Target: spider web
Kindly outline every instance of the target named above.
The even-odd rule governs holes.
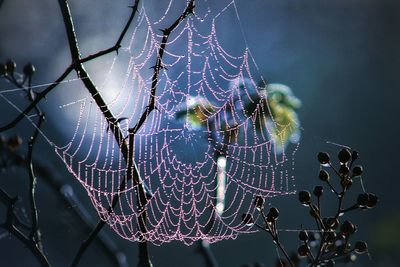
[[[258,68],[243,35],[237,33],[238,43],[225,45],[220,36],[228,29],[221,27],[223,20],[234,17],[236,22],[230,30],[242,27],[234,0],[209,3],[204,1],[196,1],[195,14],[187,17],[171,34],[166,44],[155,97],[156,108],[135,135],[133,156],[148,198],[146,205],[140,209],[136,197],[138,184],[128,180],[124,190],[120,190],[120,183],[126,180],[127,166],[106,120],[96,105],[86,98],[63,105],[62,109],[79,109],[71,140],[63,146],[54,145],[56,153],[63,161],[68,169],[85,188],[100,217],[123,238],[134,241],[146,240],[156,244],[178,240],[188,244],[200,239],[215,242],[224,239],[236,238],[238,234],[253,232],[257,230],[242,222],[242,213],[254,213],[253,199],[257,195],[268,197],[293,193],[294,178],[293,174],[295,146],[288,151],[285,144],[275,137],[291,132],[290,125],[281,124],[275,120],[268,103],[267,84],[259,73]],[[106,95],[108,90],[116,92],[107,102],[107,106],[119,120],[119,125],[128,137],[128,128],[134,126],[148,105],[151,94],[153,71],[163,36],[159,29],[171,25],[172,19],[180,15],[185,7],[185,1],[172,0],[164,3],[148,1],[141,7],[129,42],[114,59],[100,87],[100,93]],[[138,226],[144,210],[147,216],[144,233]],[[113,209],[107,210],[117,195],[119,201]],[[114,76],[120,76],[119,86],[112,81]],[[120,74],[120,65],[124,65],[125,75]],[[157,6],[157,10],[148,10],[152,6]]]

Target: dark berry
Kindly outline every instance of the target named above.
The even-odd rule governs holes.
[[[323,195],[323,187],[321,186],[316,186],[313,191],[313,192],[315,196],[320,197]]]
[[[309,237],[308,232],[305,230],[301,230],[299,233],[299,240],[304,241],[308,241]]]
[[[10,59],[6,61],[6,69],[8,73],[13,73],[15,71],[16,67],[16,62]]]
[[[330,157],[328,153],[324,152],[319,152],[317,156],[319,162],[324,165],[329,163],[330,161]]]
[[[361,176],[363,172],[363,170],[362,166],[355,166],[352,171],[352,176],[354,177]]]
[[[354,248],[356,253],[361,254],[363,254],[367,252],[368,251],[368,247],[366,242],[362,241],[357,241],[355,244]]]
[[[306,191],[300,191],[299,194],[299,199],[300,203],[303,203],[301,204],[307,205],[311,203],[311,196],[310,192]]]
[[[350,160],[351,156],[350,150],[346,149],[348,148],[343,148],[343,149],[339,151],[338,157],[340,162],[342,163],[346,163]]]
[[[23,69],[23,71],[24,75],[28,76],[32,76],[35,72],[35,68],[33,64],[29,63],[25,65]]]
[[[347,236],[351,235],[352,234],[356,231],[356,227],[351,222],[346,220],[346,221],[342,222],[344,223],[342,224],[340,229],[343,234]]]
[[[309,251],[309,247],[306,245],[304,244],[298,247],[298,255],[301,257],[306,257],[308,255]]]
[[[357,203],[359,206],[360,207],[366,207],[368,205],[369,199],[369,194],[367,193],[361,193],[363,194],[359,194],[357,199]]]
[[[279,216],[279,212],[277,208],[273,207],[271,207],[267,215],[267,217],[268,221],[272,221],[277,220],[277,219]]]
[[[260,210],[263,208],[264,201],[263,197],[260,196],[256,196],[255,201],[254,199],[254,203],[257,209]]]
[[[352,179],[345,178],[341,180],[341,184],[344,189],[349,189],[351,187],[353,182]]]
[[[374,194],[368,194],[368,201],[366,206],[369,208],[372,208],[376,206],[378,201],[378,197]]]
[[[320,170],[319,175],[319,179],[325,182],[328,181],[329,181],[330,177],[328,172],[324,170]]]

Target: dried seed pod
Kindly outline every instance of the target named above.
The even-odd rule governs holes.
[[[323,187],[321,186],[316,186],[313,191],[313,192],[315,196],[320,197],[323,195]]]
[[[355,166],[352,171],[352,176],[354,177],[361,176],[363,172],[363,170],[362,166]]]
[[[352,155],[348,148],[344,148],[340,150],[338,154],[339,161],[343,164],[348,162],[351,158]]]
[[[299,233],[299,240],[307,242],[305,241],[308,241],[309,237],[308,232],[305,230],[301,230]]]
[[[299,195],[299,201],[304,205],[309,205],[311,202],[311,196],[310,192],[306,191],[300,191],[298,197]]]
[[[320,164],[324,165],[330,163],[330,157],[328,153],[324,152],[319,152],[317,156],[317,158],[320,163]]]
[[[264,200],[262,196],[256,196],[255,201],[254,199],[254,203],[257,209],[260,210],[262,209],[264,204]]]
[[[23,71],[24,75],[28,76],[32,76],[35,72],[35,68],[33,64],[31,63],[29,63],[25,65],[23,69]]]
[[[325,182],[328,181],[329,181],[330,177],[328,172],[324,170],[320,170],[319,175],[319,179]]]
[[[378,201],[378,197],[374,194],[368,194],[368,201],[366,206],[369,208],[372,208],[376,206]]]
[[[5,66],[6,65],[7,74],[8,73],[12,74],[15,71],[16,67],[16,62],[10,59],[9,58],[6,62]]]
[[[268,214],[267,215],[267,220],[269,221],[273,221],[277,220],[279,216],[279,212],[277,208],[273,207],[271,207]]]
[[[347,220],[342,223],[344,224],[342,224],[340,229],[343,234],[347,236],[351,235],[356,231],[356,227],[349,221]]]
[[[363,193],[359,194],[357,199],[357,203],[359,207],[364,208],[368,205],[369,199],[369,194],[367,193]]]
[[[309,247],[305,244],[301,245],[298,248],[298,255],[301,257],[306,257],[308,255],[309,251]]]
[[[363,254],[367,252],[368,252],[368,247],[366,242],[362,241],[357,241],[355,244],[354,248],[355,252],[359,254]]]

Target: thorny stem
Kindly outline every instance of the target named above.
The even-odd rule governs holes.
[[[13,198],[8,195],[5,191],[0,188],[0,200],[6,205],[7,209],[6,216],[6,220],[4,224],[0,224],[0,226],[8,231],[13,235],[20,241],[31,251],[38,261],[43,267],[51,267],[46,257],[43,253],[38,247],[35,241],[29,238],[24,234],[17,228],[15,227],[14,223],[15,217],[14,208],[17,198]]]
[[[129,148],[127,143],[123,138],[122,132],[117,123],[117,120],[109,109],[101,95],[86,71],[82,63],[77,39],[75,33],[73,22],[68,2],[67,0],[59,0],[59,4],[65,25],[70,50],[74,68],[77,74],[81,79],[108,123],[110,129],[113,133],[115,139],[126,162],[130,162],[132,156],[129,152]],[[126,180],[133,179],[135,185],[137,185],[137,196],[139,208],[140,210],[145,204],[145,191],[136,166],[132,159],[131,167],[127,173],[127,177],[120,186],[125,187]],[[111,48],[89,57],[85,60],[93,59],[103,55],[112,51],[117,51],[124,36],[136,13],[139,2],[139,0],[135,0],[135,4],[132,8],[132,12],[131,16],[123,30],[115,46]],[[105,224],[106,223],[99,222],[95,230],[90,235],[81,245],[76,256],[75,257],[71,266],[76,266],[79,262],[83,254]],[[143,250],[147,253],[141,253],[139,260],[139,264],[145,262],[147,263],[141,266],[152,266],[147,251],[147,243],[143,240],[139,244],[139,250]],[[139,226],[142,233],[146,233],[145,222],[146,213],[142,211]],[[109,213],[117,203],[120,195],[115,195],[111,205],[108,209]],[[143,256],[147,257],[143,260]]]
[[[39,120],[36,126],[35,132],[30,139],[28,145],[27,164],[27,168],[30,180],[29,191],[31,211],[32,225],[31,229],[30,238],[38,244],[39,249],[43,251],[41,240],[41,235],[38,224],[38,213],[35,198],[35,193],[37,180],[33,170],[32,158],[33,156],[33,149],[37,138],[39,133],[40,128],[44,119],[43,115],[39,114]]]

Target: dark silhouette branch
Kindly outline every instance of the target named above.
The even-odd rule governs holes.
[[[171,26],[163,30],[162,29],[163,35],[157,57],[156,63],[154,67],[154,72],[152,78],[152,83],[149,101],[147,106],[141,116],[138,122],[134,127],[129,129],[129,131],[132,135],[131,136],[135,135],[142,126],[150,114],[155,108],[155,103],[156,91],[158,83],[159,72],[163,68],[162,64],[162,60],[167,44],[168,39],[170,35],[178,26],[189,14],[193,13],[195,5],[195,1],[191,0],[186,8],[182,14],[173,22]]]
[[[5,191],[0,188],[0,201],[4,203],[7,209],[6,215],[6,219],[5,223],[1,224],[0,223],[0,227],[8,231],[13,235],[29,249],[43,267],[51,267],[46,257],[43,253],[39,248],[36,242],[28,237],[17,228],[16,228],[14,224],[15,216],[14,208],[16,203],[18,199],[17,197],[13,198],[8,195]]]
[[[133,160],[131,154],[133,150],[124,139],[122,132],[117,123],[118,120],[113,115],[86,71],[81,60],[78,43],[76,37],[71,14],[67,0],[59,0],[59,4],[66,29],[67,36],[74,68],[79,78],[81,78],[85,86],[95,101],[98,107],[109,124],[109,128],[113,133],[115,140],[119,144],[120,150],[127,164],[132,168],[128,168],[127,177],[120,185],[120,189],[124,189],[126,185],[127,180],[133,179],[135,185],[137,185],[136,192],[139,208],[142,209],[146,202],[146,197],[145,190],[140,178],[137,168],[135,164],[130,164]],[[71,266],[76,266],[79,262],[81,257],[102,228],[106,224],[102,221],[100,221],[90,235],[82,244],[75,257]],[[144,252],[140,254],[139,264],[142,262],[147,262],[140,266],[152,266],[148,255],[147,248],[147,244],[144,240],[140,240],[139,246],[139,250]],[[127,26],[123,30],[119,39],[118,39],[116,47],[118,47],[123,38],[132,19],[137,10],[138,0],[136,0],[135,5],[132,9],[132,14]],[[112,205],[107,209],[110,213],[113,207],[118,203],[119,196],[117,195],[113,197]],[[145,220],[140,220],[139,226],[142,233],[146,232],[145,226],[144,224]],[[99,56],[104,55],[104,51],[89,58],[92,59]],[[108,49],[109,52],[118,50],[116,49]],[[145,212],[141,212],[142,216],[145,217]]]
[[[57,80],[50,85],[44,90],[36,94],[36,96],[34,100],[20,113],[10,122],[4,126],[0,127],[0,132],[2,132],[13,128],[34,109],[36,108],[40,101],[44,99],[48,93],[49,93],[68,76],[73,69],[73,65],[71,65],[67,67],[67,68],[57,79]]]
[[[44,119],[43,115],[39,114],[39,119],[37,123],[35,131],[30,140],[28,144],[27,167],[28,172],[30,180],[29,187],[29,192],[31,213],[31,217],[32,223],[30,235],[29,237],[38,244],[39,249],[43,251],[43,247],[41,241],[41,234],[38,223],[38,215],[37,208],[35,200],[35,193],[37,180],[34,173],[32,161],[33,156],[33,152],[34,146],[38,136],[40,128]]]

